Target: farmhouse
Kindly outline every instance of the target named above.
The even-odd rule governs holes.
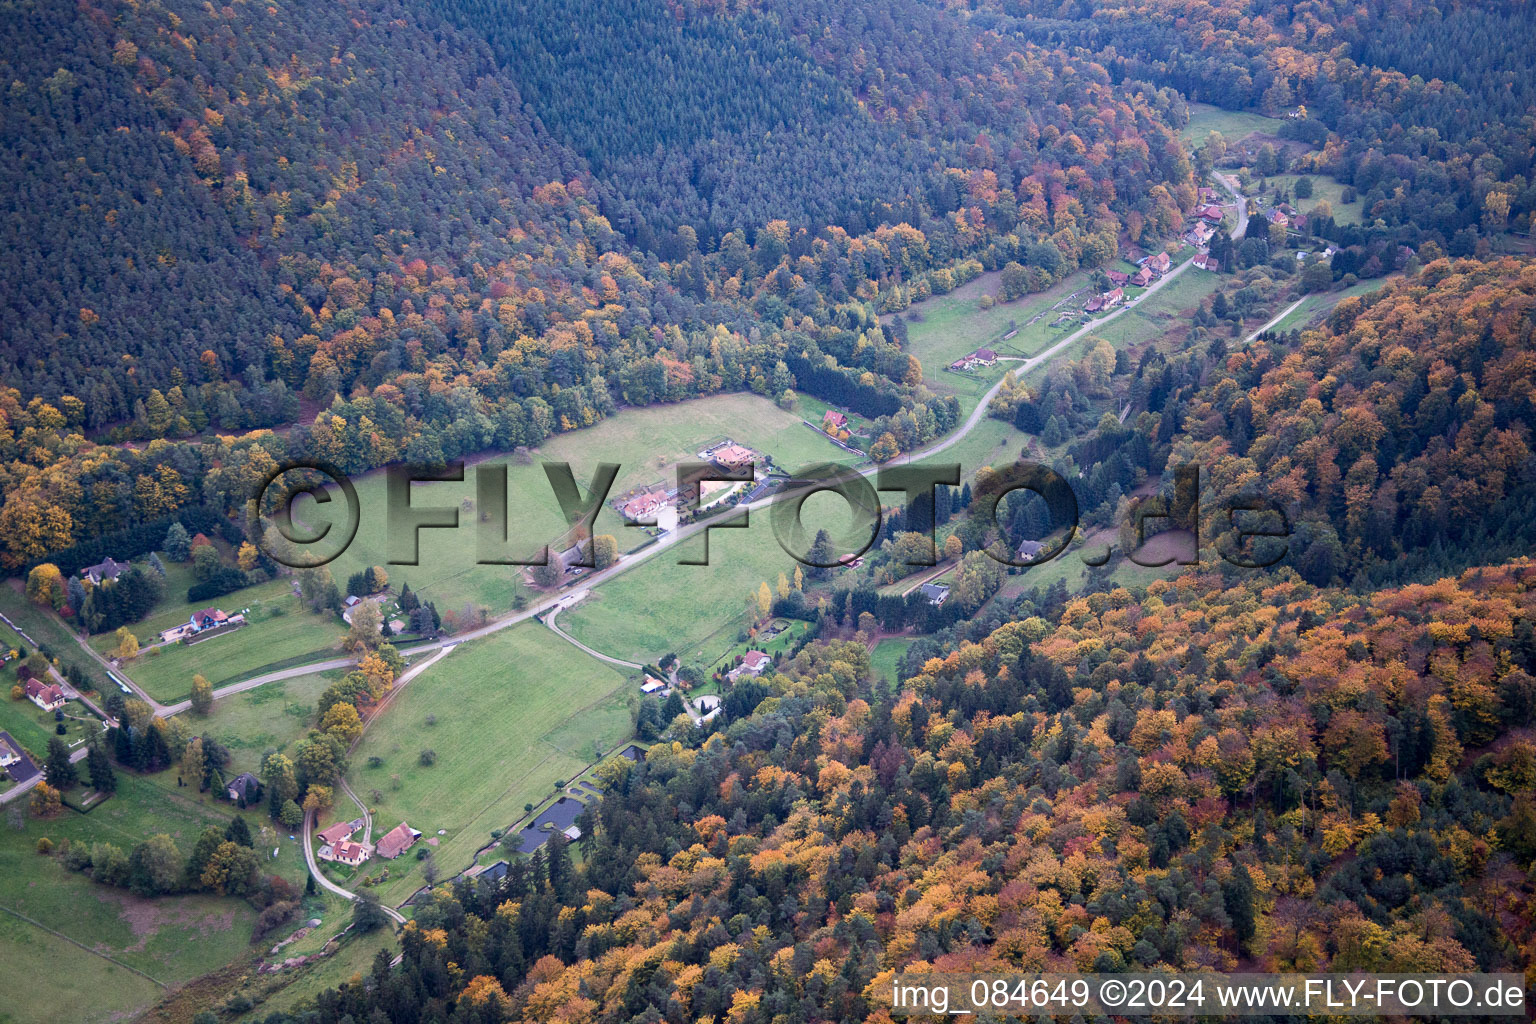
[[[1212,224],[1219,224],[1222,218],[1222,213],[1219,207],[1212,205],[1206,205],[1197,209],[1195,213],[1198,217]]]
[[[1148,267],[1144,266],[1131,277],[1130,284],[1139,287],[1147,287],[1152,281],[1154,277],[1153,273]]]
[[[260,795],[261,785],[257,777],[247,771],[237,776],[227,784],[226,792],[229,799],[244,806],[253,802]]]
[[[1094,297],[1087,304],[1084,309],[1089,312],[1095,312],[1108,309],[1118,305],[1123,301],[1123,289],[1117,287]]]
[[[317,838],[324,844],[333,846],[337,843],[350,838],[363,823],[361,818],[351,821],[336,822],[317,833]]]
[[[771,664],[772,658],[767,654],[760,651],[749,651],[743,657],[739,665],[727,675],[733,681],[743,676],[758,676]]]
[[[949,369],[956,371],[963,371],[972,369],[978,366],[992,366],[997,362],[998,356],[995,351],[988,348],[980,348],[964,356],[949,365]]]
[[[919,592],[934,606],[941,606],[950,594],[950,588],[946,585],[930,583],[925,583],[919,588]]]
[[[356,867],[369,858],[370,854],[367,847],[360,843],[344,840],[332,846],[330,859],[336,862]]]
[[[412,829],[408,824],[402,822],[376,843],[375,851],[379,857],[386,859],[393,859],[412,846],[421,835],[420,831]]]
[[[1116,287],[1123,287],[1130,280],[1130,275],[1124,272],[1116,270],[1107,270],[1106,276],[1112,285]]]
[[[45,711],[52,711],[62,707],[66,702],[66,697],[61,687],[54,683],[45,683],[41,680],[34,678],[26,682],[25,691],[26,695],[32,702]]]
[[[1044,550],[1044,546],[1040,541],[1026,539],[1020,542],[1018,549],[1018,556],[1022,559],[1032,559]]]
[[[644,490],[630,498],[622,505],[620,510],[626,519],[633,521],[649,520],[668,504],[667,490],[659,486]]]

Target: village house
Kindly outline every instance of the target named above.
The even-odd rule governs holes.
[[[1096,312],[1109,309],[1120,304],[1123,300],[1123,289],[1117,287],[1094,297],[1084,308],[1089,312]]]
[[[919,588],[919,592],[934,606],[941,606],[949,595],[950,587],[941,584],[925,583]]]
[[[66,697],[61,687],[55,683],[46,683],[39,679],[33,678],[27,680],[25,687],[25,694],[32,702],[45,711],[53,711],[64,706],[66,702]]]
[[[1198,199],[1201,204],[1205,204],[1214,202],[1216,198],[1216,192],[1211,186],[1200,186],[1198,190]]]
[[[740,445],[731,443],[713,452],[711,456],[713,462],[722,469],[729,471],[738,471],[752,468],[757,459],[756,453],[750,449]]]
[[[1217,270],[1217,264],[1214,258],[1210,255],[1208,251],[1202,251],[1195,256],[1193,262],[1194,266],[1199,269],[1213,271]]]
[[[1133,275],[1130,280],[1130,284],[1137,287],[1146,287],[1151,284],[1154,277],[1152,270],[1148,267],[1144,266]]]
[[[330,860],[351,866],[358,866],[369,858],[370,854],[367,847],[360,843],[344,840],[332,845]]]
[[[1197,217],[1211,224],[1219,224],[1222,219],[1222,212],[1219,206],[1213,204],[1209,204],[1197,208],[1194,212]]]
[[[1290,224],[1290,220],[1286,213],[1282,210],[1277,209],[1272,211],[1269,218],[1272,223],[1283,228],[1287,228]]]
[[[8,735],[0,732],[0,769],[5,769],[21,761],[21,754],[12,744]]]
[[[1168,253],[1164,252],[1160,252],[1149,258],[1146,267],[1156,274],[1160,275],[1165,273],[1171,268],[1171,259]]]
[[[651,695],[659,693],[667,688],[667,683],[652,677],[644,677],[643,681],[640,687],[642,694]]]
[[[420,831],[412,829],[408,824],[402,822],[377,842],[374,852],[383,859],[394,859],[414,844],[421,835]]]
[[[758,651],[749,651],[743,656],[739,665],[728,674],[728,678],[734,681],[742,676],[758,676],[770,665],[772,660],[770,656],[764,652]]]
[[[1020,542],[1017,553],[1020,559],[1027,560],[1032,559],[1038,555],[1043,551],[1045,547],[1043,543],[1034,540],[1026,539]]]
[[[129,563],[119,562],[109,556],[102,562],[95,565],[84,567],[81,571],[81,576],[89,580],[94,584],[99,585],[105,582],[115,581],[120,574],[130,568]]]
[[[324,845],[333,845],[349,838],[363,825],[363,819],[357,819],[350,821],[336,822],[317,833],[317,837]]]
[[[828,410],[824,415],[821,428],[828,433],[835,434],[847,428],[847,417],[843,414],[834,410]]]
[[[1112,285],[1116,287],[1123,287],[1130,279],[1130,274],[1116,270],[1107,270],[1106,276]]]
[[[638,522],[653,519],[658,511],[667,506],[669,502],[667,490],[658,486],[640,492],[623,503],[620,510],[626,519]]]
[[[226,792],[229,799],[243,806],[247,806],[255,802],[261,791],[260,781],[252,773],[243,772],[227,783]]]

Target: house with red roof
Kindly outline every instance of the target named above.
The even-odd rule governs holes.
[[[26,696],[37,706],[46,711],[52,711],[62,707],[66,702],[66,697],[61,687],[55,683],[46,683],[36,678],[27,679],[25,686]]]

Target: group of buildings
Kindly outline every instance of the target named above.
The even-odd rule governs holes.
[[[680,513],[679,486],[656,482],[632,491],[614,502],[615,509],[629,522],[655,526],[661,532],[671,532],[677,528]],[[700,459],[727,473],[736,474],[753,471],[758,464],[766,461],[764,455],[729,438],[698,453]],[[709,481],[701,481],[698,507],[706,507],[726,492],[739,485],[722,482],[712,488]]]
[[[245,624],[246,620],[243,613],[228,614],[217,608],[206,608],[191,614],[188,622],[180,624],[160,632],[160,638],[163,643],[172,643],[206,634],[210,635],[239,628]]]
[[[315,834],[321,844],[316,855],[321,859],[355,867],[375,856],[388,860],[398,857],[421,837],[422,833],[402,822],[372,845],[355,841],[351,838],[366,825],[365,819],[357,818],[349,821],[337,822]]]
[[[979,367],[989,367],[995,365],[998,360],[998,355],[995,351],[988,348],[980,348],[956,360],[949,365],[948,369],[957,372],[969,371]]]
[[[1124,289],[1128,286],[1146,288],[1156,279],[1169,271],[1171,267],[1171,258],[1167,252],[1159,252],[1140,261],[1138,270],[1132,274],[1112,269],[1105,272],[1112,287],[1088,300],[1084,307],[1084,313],[1094,313],[1106,311],[1122,304],[1125,300]]]

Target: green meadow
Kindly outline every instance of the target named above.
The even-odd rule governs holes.
[[[406,685],[370,727],[351,756],[350,785],[374,809],[374,841],[403,820],[424,833],[418,847],[432,850],[445,878],[468,867],[476,850],[491,841],[490,831],[505,828],[523,815],[524,803],[538,803],[554,791],[556,780],[569,780],[595,759],[598,747],[610,752],[632,733],[629,697],[638,698],[638,686],[614,667],[586,656],[539,623],[526,623],[461,646]],[[414,848],[394,861],[366,861],[362,873],[378,877],[389,871],[380,897],[397,904],[424,883]],[[420,762],[422,750],[435,751],[435,763],[425,766]],[[340,799],[336,814],[351,814],[351,804]]]

